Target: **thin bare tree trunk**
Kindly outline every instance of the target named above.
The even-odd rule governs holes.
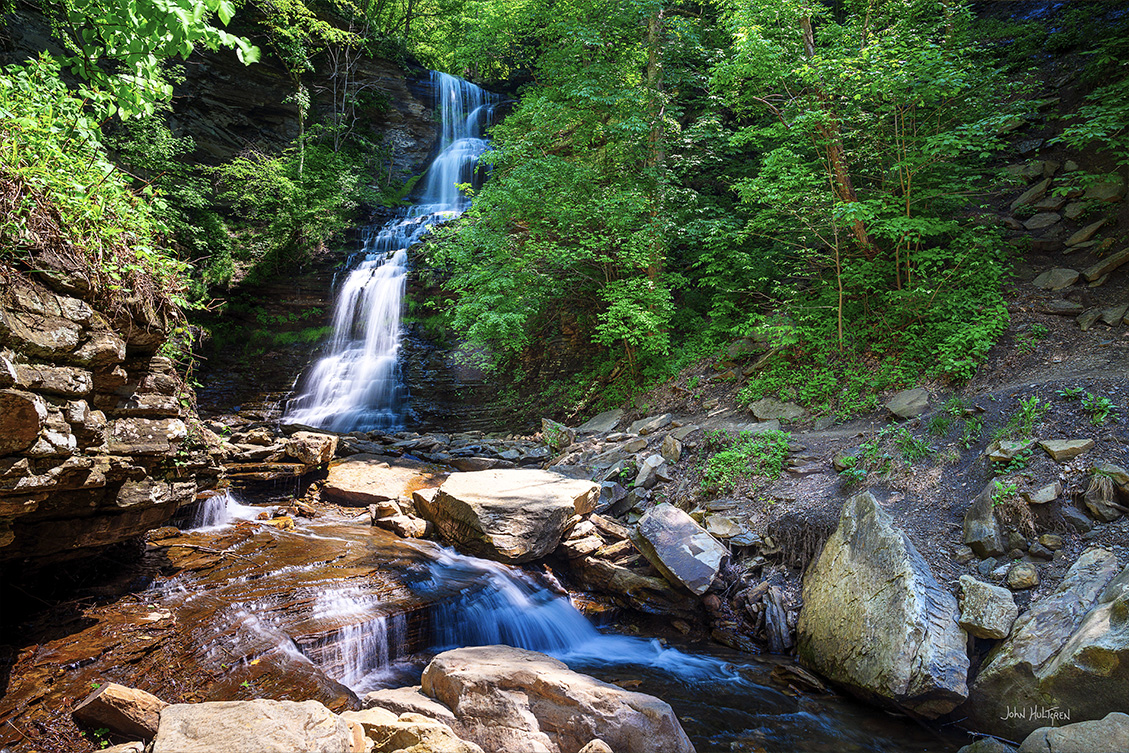
[[[817,86],[817,95],[827,119],[816,129],[823,142],[832,176],[836,196],[842,203],[854,203],[858,200],[848,168],[839,124],[830,98],[823,86]],[[852,224],[852,231],[862,251],[869,260],[875,256],[877,250],[870,238],[865,225],[861,220],[855,220]],[[810,18],[806,17],[800,20],[805,54],[811,59],[815,54],[814,35]]]

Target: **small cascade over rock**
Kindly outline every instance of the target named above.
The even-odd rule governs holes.
[[[313,619],[329,621],[339,620],[344,623],[339,629],[329,633],[303,649],[304,653],[325,670],[330,677],[359,692],[379,686],[386,672],[394,661],[403,659],[408,646],[408,630],[406,617],[403,613],[385,614],[380,611],[378,599],[354,587],[322,593],[313,608]]]
[[[443,126],[439,152],[428,170],[419,201],[382,226],[365,229],[363,248],[348,259],[348,271],[338,289],[332,323],[333,333],[324,355],[300,380],[298,394],[288,404],[284,419],[288,421],[342,432],[401,428],[408,407],[399,363],[402,328],[401,319],[408,266],[408,252],[434,224],[458,217],[470,204],[457,185],[475,182],[476,162],[489,145],[483,134],[494,106],[493,94],[449,74],[433,72],[432,79]]]
[[[208,529],[228,525],[238,520],[252,520],[263,510],[253,506],[243,504],[235,494],[229,490],[225,490],[187,508],[180,526],[183,530]]]

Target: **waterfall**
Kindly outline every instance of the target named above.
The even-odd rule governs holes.
[[[337,620],[342,622],[341,626],[304,650],[334,679],[359,691],[374,687],[396,659],[400,659],[407,643],[407,621],[403,614],[386,615],[380,612],[375,596],[350,588],[323,593],[318,599],[314,609],[314,617],[321,620]]]
[[[745,682],[730,664],[710,657],[694,656],[665,646],[659,641],[619,635],[601,633],[576,609],[567,595],[548,588],[520,569],[461,554],[447,548],[435,547],[428,567],[430,578],[416,588],[451,590],[452,585],[459,585],[459,595],[454,599],[435,605],[431,611],[433,651],[467,646],[503,644],[553,655],[571,665],[586,667],[628,665],[650,667],[686,681],[725,678],[736,684]]]
[[[442,127],[438,154],[428,169],[419,201],[384,225],[365,229],[362,249],[349,257],[348,271],[338,291],[332,320],[333,332],[324,355],[300,380],[299,394],[290,401],[283,420],[342,432],[400,428],[406,414],[406,396],[399,364],[402,310],[408,269],[408,252],[434,224],[459,216],[470,202],[458,189],[458,184],[474,182],[477,160],[489,144],[482,134],[494,108],[494,97],[484,90],[450,74],[431,72]]]
[[[181,527],[185,530],[213,528],[231,524],[237,520],[253,520],[263,509],[242,504],[236,495],[229,490],[225,490],[187,508],[183,516],[184,522]]]
[[[627,665],[648,667],[684,681],[722,678],[737,685],[745,682],[732,665],[714,658],[688,655],[654,640],[600,633],[563,593],[549,588],[521,569],[461,554],[432,544],[417,542],[412,543],[429,557],[411,588],[425,600],[440,597],[430,605],[427,620],[430,626],[428,653],[466,646],[502,644],[547,653],[578,667],[603,667]],[[359,693],[377,688],[387,679],[395,677],[395,664],[408,660],[406,620],[403,615],[385,614],[376,595],[349,588],[326,592],[318,597],[313,616],[330,626],[316,642],[303,646],[303,652],[331,676]]]

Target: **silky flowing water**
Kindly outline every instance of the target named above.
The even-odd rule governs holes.
[[[443,649],[472,645],[505,644],[552,654],[576,670],[658,696],[673,706],[700,753],[715,751],[947,751],[959,747],[959,741],[842,697],[785,694],[768,679],[774,665],[791,661],[784,657],[749,656],[710,643],[676,646],[657,639],[617,634],[614,627],[599,628],[577,609],[559,584],[536,569],[525,570],[471,557],[427,541],[406,541],[369,526],[342,520],[321,520],[285,532],[258,526],[233,516],[233,524],[187,531],[156,542],[176,560],[179,574],[154,584],[148,593],[186,629],[187,663],[212,672],[218,679],[201,697],[218,698],[227,693],[297,698],[312,697],[340,707],[374,689],[417,684],[428,658]]]
[[[418,202],[383,225],[365,229],[362,249],[349,257],[347,271],[337,289],[332,320],[333,332],[323,355],[299,380],[298,394],[288,403],[284,420],[337,431],[393,430],[402,426],[408,405],[399,362],[402,329],[401,320],[409,261],[408,252],[433,225],[460,216],[470,203],[458,185],[475,183],[478,159],[489,145],[482,132],[491,118],[495,97],[479,87],[446,73],[431,73],[441,122],[440,151],[428,169]]]
[[[338,711],[353,707],[370,690],[419,684],[422,669],[436,652],[466,645],[506,644],[552,654],[578,671],[657,696],[671,704],[699,753],[729,751],[810,752],[821,751],[954,751],[962,742],[841,696],[786,693],[769,679],[774,665],[792,663],[790,658],[740,654],[707,641],[675,645],[655,638],[620,634],[615,623],[598,626],[581,613],[558,582],[538,568],[521,569],[467,556],[428,541],[404,540],[356,519],[321,517],[285,531],[251,520],[260,509],[224,495],[225,512],[210,512],[209,525],[183,530],[168,528],[152,533],[143,559],[127,566],[115,565],[116,581],[94,578],[98,586],[78,601],[95,600],[79,614],[48,612],[25,626],[35,645],[13,666],[7,695],[0,700],[0,745],[19,742],[15,729],[48,728],[95,684],[110,681],[140,687],[169,700],[191,702],[256,698],[315,699]],[[216,525],[217,515],[231,522]]]

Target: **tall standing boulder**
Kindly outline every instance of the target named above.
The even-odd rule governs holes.
[[[998,556],[1005,552],[1001,527],[996,519],[992,496],[995,486],[994,480],[988,484],[972,502],[966,512],[963,524],[963,543],[969,546],[981,558]]]
[[[1114,580],[1119,568],[1115,554],[1105,549],[1090,549],[1075,562],[1055,592],[1034,604],[1015,622],[1010,637],[989,654],[971,687],[965,710],[973,727],[1013,739],[1020,739],[1045,723],[1031,714],[1030,709],[1068,708],[1073,722],[1097,718],[1123,707],[1129,692],[1129,631],[1126,624],[1129,582],[1129,568]]]
[[[867,700],[891,706],[928,718],[935,718],[957,707],[967,696],[966,678],[969,666],[965,633],[958,625],[959,612],[956,599],[938,583],[926,562],[903,532],[896,529],[873,495],[867,492],[852,497],[844,506],[838,526],[806,578],[803,589],[803,607],[797,624],[799,661]]]
[[[713,582],[729,553],[727,549],[681,509],[665,503],[654,506],[639,522],[634,543],[639,550],[671,583],[699,596],[704,595]]]
[[[573,515],[584,515],[593,511],[599,498],[599,484],[543,470],[527,469],[505,469],[452,474],[442,485],[426,510],[420,510],[434,522],[442,538],[449,543],[471,554],[511,564],[528,562],[546,556],[558,546],[566,523]]]

